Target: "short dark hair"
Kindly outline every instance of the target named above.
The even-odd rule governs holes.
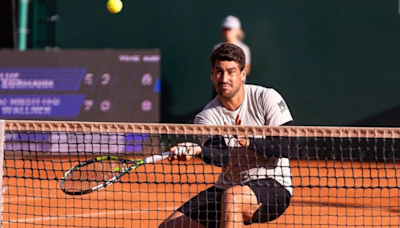
[[[214,68],[216,60],[223,61],[234,61],[238,63],[240,71],[244,71],[243,70],[245,66],[245,56],[243,50],[239,47],[233,44],[227,43],[221,44],[218,48],[213,51],[210,57],[212,68]]]

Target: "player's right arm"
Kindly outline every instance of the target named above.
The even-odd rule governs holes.
[[[198,156],[206,163],[212,165],[222,167],[228,164],[229,160],[229,149],[227,145],[223,136],[221,135],[202,135],[198,137],[200,137],[202,144],[202,148],[201,152]],[[206,112],[202,112],[196,115],[194,123],[196,124],[209,125],[222,125],[218,121]]]
[[[224,141],[223,136],[213,136],[206,141],[203,146],[197,144],[192,142],[186,142],[180,143],[170,149],[173,155],[170,156],[170,160],[178,160],[183,161],[192,159],[193,156],[199,156],[205,163],[217,166],[223,167],[228,163],[229,157],[229,150]]]
[[[200,154],[198,155],[205,163],[216,166],[223,167],[228,164],[229,160],[229,149],[227,145],[225,143],[223,136],[217,135],[210,137],[204,144],[201,148],[202,149]]]
[[[180,143],[174,147],[171,148],[171,152],[175,154],[171,158],[173,161],[174,159],[181,160],[188,160],[195,156],[200,157],[205,163],[217,166],[223,167],[228,163],[229,157],[229,149],[225,142],[224,137],[219,135],[200,135],[199,137],[202,145],[201,146],[195,143],[190,142],[186,142]],[[196,115],[194,123],[196,124],[209,125],[220,125],[207,118],[206,113],[200,113],[202,114]],[[179,147],[187,147],[187,154],[183,154],[179,151]]]

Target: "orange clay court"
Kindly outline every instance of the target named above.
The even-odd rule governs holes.
[[[194,160],[186,163],[165,161],[154,165],[145,165],[125,176],[120,183],[113,184],[104,190],[81,196],[66,195],[60,190],[58,178],[76,162],[51,160],[6,160],[4,164],[4,186],[8,186],[4,199],[3,227],[134,227],[139,228],[156,227],[170,214],[184,202],[212,184],[220,170],[216,167],[203,164],[201,160]],[[400,227],[400,198],[398,174],[400,165],[394,163],[323,161],[291,160],[294,189],[291,205],[282,217],[265,225],[255,224],[246,227],[327,227],[369,227]]]

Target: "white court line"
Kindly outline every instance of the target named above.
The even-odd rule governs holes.
[[[23,196],[8,198],[4,198],[4,203],[19,202],[31,201],[44,200],[50,200],[54,199],[61,200],[59,199],[68,200],[72,199],[67,197],[63,198],[57,195],[50,195],[46,197],[36,196],[27,197],[29,196]],[[91,200],[88,198],[79,198],[79,200]],[[104,196],[103,194],[102,196]]]
[[[60,199],[59,197],[52,195],[53,196],[43,197],[38,196],[32,197],[22,196],[18,197],[8,198],[4,198],[4,203],[17,202],[33,201],[40,200],[45,200],[56,199]]]
[[[63,200],[70,200],[73,198],[67,197],[60,197],[60,195],[50,195],[46,197],[36,196],[29,196],[31,197],[26,196],[12,197],[8,198],[7,195],[4,198],[4,203],[15,203],[15,202],[19,203],[29,201],[48,200],[54,200],[54,199],[58,200],[62,199]],[[98,194],[94,196],[97,196],[106,197],[110,195],[114,195],[114,193],[109,193],[103,192],[100,194],[101,193],[96,193]],[[82,197],[80,198],[76,198],[74,199],[83,200],[91,200],[91,198],[86,198]],[[131,193],[132,197],[138,195],[140,195],[140,193]],[[191,195],[185,194],[180,194],[182,195],[186,195],[190,196]]]
[[[59,200],[62,199],[69,200],[72,198],[68,197],[60,197],[60,195],[50,195],[45,197],[37,196],[29,196],[31,197],[20,195],[22,196],[14,197],[9,197],[8,199],[6,195],[4,198],[4,203],[19,202],[31,201],[44,200],[48,200],[55,199]],[[108,195],[112,194],[113,193],[102,192],[98,192],[96,196],[100,196],[105,197]],[[77,199],[81,200],[90,200],[90,198],[86,198],[82,197]],[[136,194],[140,194],[138,193],[133,193]]]
[[[16,223],[24,223],[38,221],[43,222],[41,221],[58,220],[73,218],[78,218],[97,217],[101,217],[111,215],[109,216],[116,215],[131,214],[144,212],[157,211],[167,211],[174,210],[178,207],[164,207],[166,208],[161,208],[149,209],[149,208],[138,210],[124,210],[101,212],[96,212],[81,214],[77,214],[61,216],[36,217],[24,219],[12,220],[8,220],[2,221],[3,224]]]

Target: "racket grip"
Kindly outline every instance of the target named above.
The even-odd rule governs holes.
[[[144,159],[144,163],[148,164],[149,163],[153,163],[161,161],[167,159],[170,155],[174,154],[170,152],[163,152],[163,153],[159,155],[155,155],[148,157]]]

